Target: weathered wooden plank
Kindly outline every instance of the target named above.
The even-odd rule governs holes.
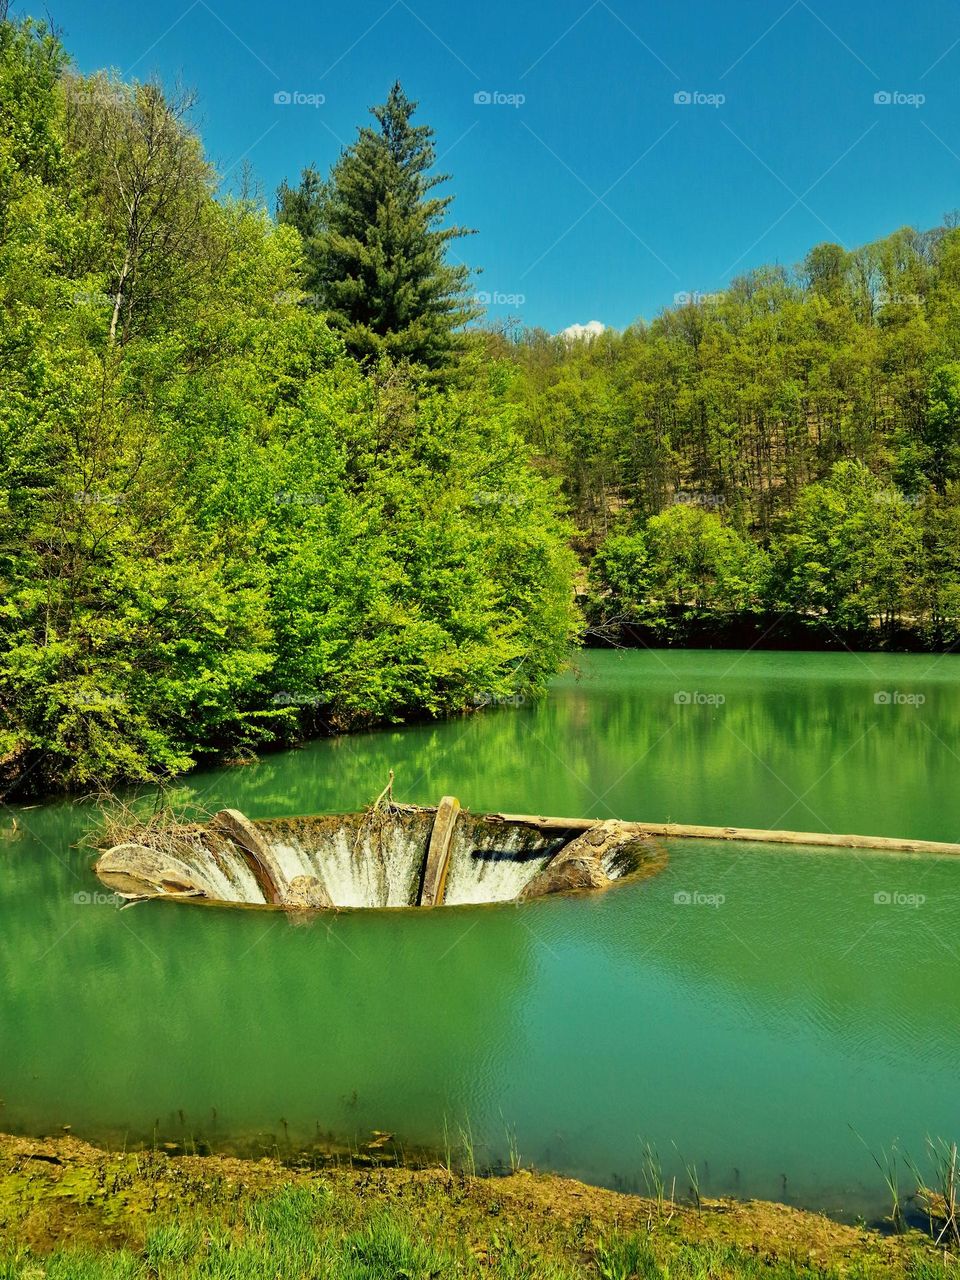
[[[424,867],[423,880],[418,905],[426,907],[441,905],[443,899],[449,867],[451,846],[456,820],[460,810],[460,802],[455,796],[445,796],[440,801],[434,822]]]
[[[276,905],[284,903],[286,884],[285,879],[275,857],[266,842],[249,819],[236,809],[225,809],[218,812],[210,821],[209,826],[229,836],[245,858],[268,904]]]
[[[758,829],[735,827],[719,827],[625,821],[620,824],[623,830],[642,835],[765,843],[779,843],[820,847],[855,848],[886,852],[908,852],[960,855],[960,844],[864,835]],[[487,820],[526,825],[542,830],[586,831],[600,824],[602,820],[496,813],[487,815]]]

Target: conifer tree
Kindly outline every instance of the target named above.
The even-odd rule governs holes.
[[[434,368],[444,363],[457,343],[457,330],[479,312],[470,305],[468,294],[469,267],[446,261],[449,243],[471,233],[460,226],[443,224],[453,197],[432,194],[450,175],[430,173],[436,157],[431,127],[411,123],[418,103],[407,98],[397,81],[384,104],[370,109],[378,125],[361,128],[355,143],[339,158],[325,187],[317,181],[315,170],[305,170],[299,190],[281,186],[278,201],[279,219],[296,225],[303,235],[308,263],[307,287],[318,296],[332,326],[342,332],[349,350],[360,359],[403,358]]]

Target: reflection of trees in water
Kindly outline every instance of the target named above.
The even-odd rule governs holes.
[[[539,1052],[526,1010],[537,966],[553,963],[511,909],[433,915],[374,927],[352,916],[297,929],[281,917],[156,904],[127,911],[72,903],[75,892],[97,892],[88,854],[69,847],[96,818],[94,807],[59,804],[18,815],[23,835],[3,848],[4,890],[0,898],[0,1028],[0,1085],[8,1124],[29,1113],[41,1128],[113,1117],[134,1127],[219,1112],[221,1130],[250,1123],[329,1128],[393,1127],[437,1135],[445,1110],[454,1123],[469,1112],[480,1129],[497,1132],[504,1065]],[[823,661],[778,654],[785,673],[810,670],[815,683],[773,681],[770,654],[721,681],[735,654],[667,654],[676,679],[648,655],[596,655],[599,680],[563,683],[543,705],[486,710],[451,721],[316,742],[250,766],[195,774],[168,793],[175,806],[192,797],[209,810],[230,804],[255,816],[355,809],[369,802],[395,768],[398,798],[430,803],[449,791],[471,808],[696,822],[818,827],[955,840],[960,827],[953,750],[959,752],[956,692],[948,679],[928,686],[923,707],[875,705],[875,689],[910,689],[915,663],[878,665],[876,678],[823,679]],[[710,844],[700,855],[673,845],[666,875],[591,903],[552,904],[529,917],[551,946],[602,954],[601,973],[663,974],[698,999],[712,999],[783,1035],[839,1043],[852,1063],[863,1057],[936,1076],[959,1047],[944,995],[957,986],[957,934],[953,864],[870,858],[864,867],[852,855],[752,849],[725,881],[735,850]],[[924,891],[921,913],[875,906],[876,890]],[[676,889],[726,892],[723,909],[674,907]],[[677,705],[677,689],[724,692],[722,707]],[[857,659],[836,655],[837,669],[856,670]],[[556,943],[548,928],[569,921]]]
[[[956,687],[947,687],[921,707],[876,705],[871,681],[810,686],[725,681],[718,686],[727,700],[720,706],[677,705],[673,685],[658,679],[645,688],[619,692],[567,690],[537,710],[536,732],[564,762],[551,758],[550,770],[591,813],[597,811],[593,796],[603,796],[606,810],[624,818],[813,829],[858,830],[862,833],[953,839],[960,828],[960,794],[953,785],[954,751],[960,754],[960,723]],[[532,783],[539,777],[536,761],[524,764]],[[922,804],[923,795],[937,795],[937,807]]]
[[[256,764],[202,774],[186,781],[177,791],[186,799],[198,798],[207,809],[230,803],[255,816],[354,810],[368,805],[384,786],[390,769],[396,770],[395,797],[402,802],[436,803],[443,794],[457,794],[469,808],[503,807],[498,798],[516,779],[516,769],[524,759],[525,724],[536,711],[527,707],[493,708],[439,722],[314,741],[295,751],[264,755]],[[478,793],[489,798],[478,802]]]
[[[927,702],[921,706],[877,705],[875,692],[917,688],[928,660],[828,655],[739,655],[673,652],[592,653],[583,658],[586,680],[562,682],[544,703],[483,710],[451,720],[315,741],[295,751],[264,755],[257,764],[194,774],[166,794],[175,806],[194,800],[209,811],[228,804],[258,816],[356,809],[370,803],[394,768],[398,798],[428,804],[451,792],[470,808],[674,821],[842,830],[951,839],[960,827],[960,798],[955,799],[953,750],[960,755],[960,701],[953,680],[927,678]],[[677,704],[678,692],[723,695],[722,706]],[[922,795],[937,795],[938,806],[923,806]],[[947,676],[949,658],[935,672]],[[825,679],[825,669],[843,674]]]

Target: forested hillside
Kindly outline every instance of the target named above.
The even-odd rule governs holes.
[[[422,715],[439,715],[540,692],[579,634],[607,641],[752,642],[949,647],[960,638],[960,229],[905,230],[856,252],[821,244],[797,270],[763,269],[627,329],[580,341],[480,325],[468,269],[448,262],[448,245],[470,233],[452,221],[431,134],[398,83],[326,176],[311,168],[279,190],[276,208],[225,195],[191,124],[191,100],[154,84],[75,74],[60,43],[42,24],[8,20],[0,23],[0,783],[3,794],[166,778],[209,756],[239,757],[263,745]]]
[[[460,278],[442,277],[431,294],[429,378],[412,342],[359,363],[304,290],[307,266],[300,234],[251,202],[217,197],[218,182],[189,123],[189,101],[167,98],[159,86],[74,75],[59,44],[42,26],[6,21],[0,25],[0,787],[7,794],[58,786],[87,787],[171,775],[211,753],[237,756],[262,744],[417,715],[433,715],[537,691],[561,663],[574,628],[572,559],[550,486],[531,468],[504,386],[510,370],[456,349]],[[410,165],[386,172],[395,189],[409,189]],[[430,161],[429,137],[419,133],[417,163]]]
[[[594,633],[615,637],[633,623],[654,637],[681,639],[747,629],[796,637],[806,630],[821,643],[951,645],[960,632],[960,233],[953,221],[925,234],[907,229],[852,253],[830,243],[816,247],[798,269],[768,268],[736,280],[727,292],[691,299],[647,323],[573,343],[538,332],[487,338],[491,353],[509,353],[523,373],[517,395],[526,432],[546,473],[561,476],[580,531],[580,549],[589,569],[589,611]]]

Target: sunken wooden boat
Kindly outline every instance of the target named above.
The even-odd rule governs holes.
[[[435,808],[381,802],[362,813],[251,820],[235,809],[223,809],[204,823],[145,825],[103,852],[93,868],[103,884],[125,900],[155,898],[300,910],[432,907],[513,901],[524,902],[554,893],[602,890],[617,882],[655,874],[667,861],[663,847],[628,823],[471,813],[448,795]]]

